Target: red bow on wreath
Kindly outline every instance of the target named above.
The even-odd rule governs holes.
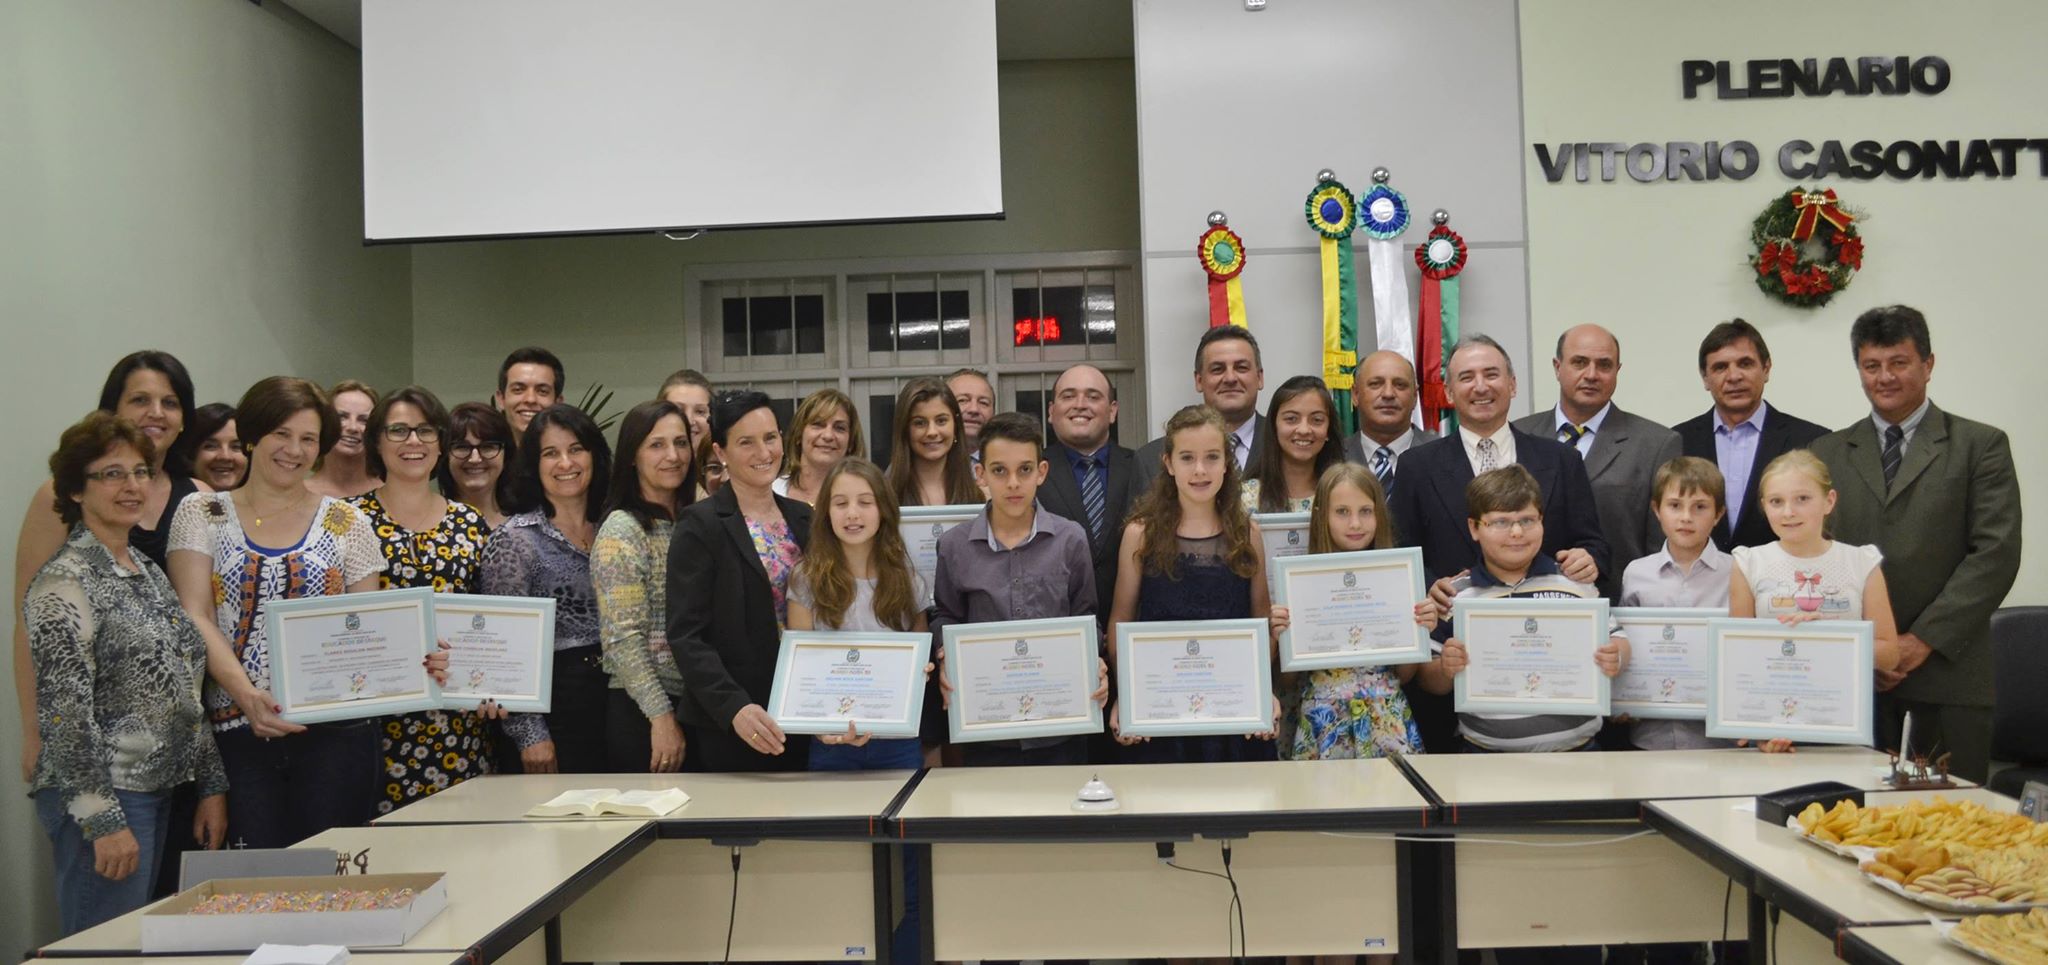
[[[1819,220],[1826,220],[1837,232],[1848,227],[1854,217],[1840,208],[1836,193],[1832,188],[1823,191],[1810,193],[1794,190],[1788,196],[1798,214],[1791,236],[1794,241],[1805,241],[1813,236]]]
[[[1782,270],[1788,271],[1797,265],[1799,256],[1796,248],[1774,241],[1766,243],[1758,254],[1756,267],[1760,276],[1768,276]]]
[[[1822,295],[1833,291],[1835,286],[1832,278],[1825,269],[1817,265],[1802,273],[1795,273],[1789,267],[1780,272],[1780,280],[1789,295]]]
[[[1864,244],[1861,238],[1838,233],[1829,239],[1837,248],[1837,257],[1839,262],[1852,268],[1860,270]]]

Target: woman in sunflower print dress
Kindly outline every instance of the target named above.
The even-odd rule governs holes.
[[[480,514],[467,504],[446,500],[430,485],[443,460],[450,421],[446,410],[431,392],[413,385],[383,398],[370,414],[366,432],[366,456],[368,471],[384,480],[381,487],[349,501],[368,518],[387,565],[380,582],[381,589],[429,587],[438,592],[471,593],[489,528]],[[430,710],[386,718],[382,722],[382,776],[376,808],[380,815],[487,771],[492,729],[485,719],[504,716],[495,704],[477,712]]]

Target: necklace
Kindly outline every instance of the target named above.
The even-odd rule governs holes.
[[[285,512],[295,510],[302,506],[308,493],[306,490],[301,489],[299,496],[286,505],[278,507],[274,512],[267,514],[272,516]],[[260,527],[264,523],[263,514],[258,508],[253,493],[246,496],[255,525]]]

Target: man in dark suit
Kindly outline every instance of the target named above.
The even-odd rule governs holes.
[[[1415,445],[1435,439],[1438,434],[1414,425],[1412,420],[1418,392],[1414,368],[1406,358],[1395,352],[1376,351],[1362,360],[1356,372],[1353,394],[1360,430],[1344,441],[1344,450],[1347,461],[1366,466],[1379,478],[1383,490],[1391,494],[1396,482],[1398,458]]]
[[[1897,629],[1900,662],[1894,672],[1878,671],[1878,746],[1897,748],[1905,714],[1914,715],[1913,753],[1950,753],[1952,773],[1980,783],[1988,776],[1995,674],[1989,620],[2015,582],[2021,559],[2021,498],[2009,442],[2003,430],[1941,411],[1926,396],[1935,360],[1924,315],[1908,306],[1889,306],[1866,311],[1851,327],[1851,344],[1872,415],[1812,443],[1811,450],[1829,466],[1838,496],[1833,521],[1836,538],[1849,543],[1878,545]],[[2036,687],[2040,681],[2007,681],[2011,686]]]
[[[1209,329],[1199,341],[1195,355],[1194,384],[1204,403],[1219,411],[1227,427],[1226,448],[1243,471],[1261,436],[1268,430],[1266,418],[1257,413],[1258,396],[1263,387],[1263,363],[1258,343],[1248,330],[1236,325]],[[1164,436],[1147,442],[1136,454],[1135,492],[1141,497],[1150,488],[1163,466]]]
[[[1083,364],[1069,368],[1056,379],[1048,409],[1047,425],[1055,440],[1044,451],[1047,475],[1037,494],[1042,508],[1080,524],[1088,536],[1096,583],[1098,624],[1106,629],[1115,584],[1123,524],[1139,492],[1134,485],[1135,456],[1130,449],[1111,443],[1110,436],[1118,411],[1115,388],[1098,368]]]
[[[1399,477],[1389,503],[1400,545],[1421,547],[1432,598],[1445,608],[1461,583],[1457,578],[1480,561],[1468,522],[1464,490],[1477,474],[1514,463],[1524,466],[1536,479],[1543,494],[1544,536],[1541,552],[1557,560],[1565,577],[1592,584],[1608,566],[1608,548],[1601,535],[1590,482],[1578,451],[1548,438],[1521,433],[1508,424],[1507,412],[1517,390],[1511,362],[1497,342],[1483,335],[1461,338],[1446,363],[1447,392],[1459,418],[1457,432],[1410,449],[1399,461]],[[1445,750],[1458,746],[1450,698],[1428,694],[1412,683],[1404,687],[1427,750]]]
[[[1681,454],[1679,438],[1673,430],[1618,408],[1612,401],[1622,363],[1617,337],[1599,325],[1574,326],[1560,335],[1552,362],[1561,397],[1555,409],[1515,420],[1514,427],[1533,436],[1553,438],[1581,454],[1592,489],[1602,537],[1609,545],[1610,559],[1597,582],[1604,597],[1619,601],[1621,576],[1628,563],[1654,552],[1662,543],[1661,529],[1653,510],[1652,481],[1659,467]]]
[[[1713,409],[1674,427],[1679,435],[1683,454],[1715,462],[1725,479],[1727,512],[1711,534],[1720,550],[1762,545],[1776,539],[1760,506],[1760,476],[1766,464],[1785,452],[1806,447],[1828,432],[1825,428],[1767,405],[1762,397],[1771,373],[1771,355],[1762,334],[1747,321],[1738,318],[1715,325],[1700,345],[1698,363],[1702,381],[1713,400]]]

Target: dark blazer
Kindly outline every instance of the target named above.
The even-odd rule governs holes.
[[[1612,405],[1583,460],[1593,492],[1603,537],[1609,545],[1613,567],[1603,566],[1598,582],[1601,592],[1611,600],[1619,601],[1622,574],[1628,564],[1655,551],[1663,542],[1661,527],[1655,516],[1651,489],[1656,472],[1663,464],[1681,455],[1681,443],[1675,431]],[[1555,438],[1556,410],[1550,409],[1514,421],[1515,427],[1533,435]]]
[[[1344,440],[1343,445],[1346,461],[1371,468],[1366,439],[1362,432],[1354,432]],[[1439,433],[1415,426],[1409,430],[1411,448],[1439,438]],[[1397,453],[1393,461],[1392,474],[1388,488],[1389,492],[1399,482],[1399,457],[1402,453]],[[1376,442],[1372,448],[1377,449]]]
[[[768,704],[781,636],[766,571],[757,554],[731,486],[684,509],[677,521],[669,551],[667,579],[667,638],[686,688],[678,709],[681,722],[729,734],[733,718],[748,704]],[[779,496],[775,500],[798,546],[807,546],[812,524],[812,508],[800,502]]]
[[[1766,410],[1755,459],[1751,467],[1736,524],[1732,531],[1726,516],[1716,525],[1712,537],[1716,546],[1725,551],[1741,546],[1760,546],[1776,539],[1760,507],[1760,476],[1769,462],[1785,452],[1807,447],[1829,432],[1824,427],[1799,418],[1773,406]],[[1719,417],[1711,408],[1706,413],[1674,426],[1680,437],[1682,453],[1719,464],[1714,433]]]
[[[1989,619],[2013,586],[2021,560],[2021,497],[2008,439],[2004,431],[1930,407],[1908,444],[1888,494],[1880,463],[1882,443],[1869,417],[1815,441],[1809,448],[1828,465],[1839,497],[1832,520],[1835,538],[1853,544],[1876,544],[1885,556],[1882,565],[1897,628],[1920,637],[1935,653],[1892,691],[1901,698],[1938,704],[1989,707],[1993,704],[1993,663]]]
[[[1136,452],[1134,468],[1134,499],[1141,498],[1152,486],[1156,478],[1162,472],[1162,458],[1165,440],[1163,435],[1148,442]],[[1250,451],[1255,453],[1262,438],[1270,430],[1269,421],[1263,414],[1255,415],[1255,426]],[[1247,453],[1245,466],[1250,466],[1251,453]]]
[[[1108,451],[1108,469],[1105,484],[1105,530],[1099,539],[1090,533],[1089,541],[1098,601],[1097,615],[1099,624],[1106,627],[1117,572],[1118,554],[1124,522],[1138,493],[1134,485],[1135,454],[1128,448],[1110,445]],[[1042,508],[1079,524],[1086,533],[1088,524],[1080,490],[1069,461],[1069,448],[1055,441],[1046,448],[1047,476],[1037,495]]]
[[[1430,581],[1478,565],[1479,551],[1469,532],[1464,491],[1474,476],[1458,433],[1410,448],[1399,460],[1400,483],[1389,500],[1400,544],[1422,548],[1426,573]],[[1535,437],[1513,428],[1517,462],[1534,476],[1543,492],[1544,536],[1542,553],[1552,558],[1565,548],[1586,548],[1604,576],[1612,566],[1608,545],[1603,538],[1588,476],[1577,450],[1546,438]]]

